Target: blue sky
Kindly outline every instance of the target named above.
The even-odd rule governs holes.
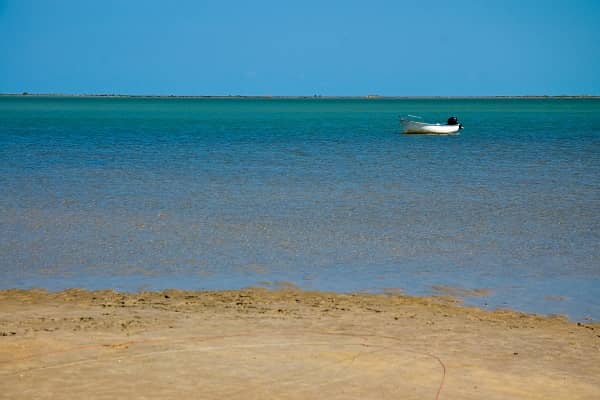
[[[600,0],[410,1],[370,1],[256,0],[251,1],[121,0],[0,0],[0,92],[67,93],[104,93],[182,95],[362,95],[371,94],[409,96],[462,95],[600,94]]]

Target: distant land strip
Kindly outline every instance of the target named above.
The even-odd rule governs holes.
[[[24,92],[20,93],[0,93],[1,97],[52,97],[103,98],[153,98],[176,99],[375,99],[462,99],[600,99],[600,95],[500,95],[478,96],[399,96],[369,95],[343,96],[315,95],[292,95],[288,96],[274,95],[171,95],[158,95],[146,94],[142,95],[128,94],[103,94],[99,93],[81,94],[55,93],[35,93]]]

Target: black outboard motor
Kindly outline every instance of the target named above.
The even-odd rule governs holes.
[[[447,121],[447,125],[453,125],[451,126],[458,125],[459,125],[459,129],[463,129],[463,125],[459,123],[458,119],[454,116],[451,116]]]

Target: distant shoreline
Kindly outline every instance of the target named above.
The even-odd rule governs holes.
[[[461,99],[600,99],[600,96],[594,95],[518,95],[514,96],[510,95],[484,96],[384,96],[374,95],[352,96],[327,96],[323,95],[303,96],[279,96],[257,95],[142,95],[120,94],[74,94],[52,93],[25,93],[0,93],[0,97],[62,97],[85,98],[147,98],[170,99],[294,99],[357,100],[361,99],[370,100],[411,100],[446,99],[450,100]]]

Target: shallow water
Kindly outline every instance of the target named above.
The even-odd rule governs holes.
[[[600,99],[434,99],[428,100],[234,99],[50,98],[0,96],[0,288],[41,286],[51,289],[78,287],[128,290],[167,288],[220,289],[291,282],[303,288],[342,291],[378,291],[398,287],[411,294],[432,294],[434,285],[491,289],[491,295],[466,301],[487,307],[509,307],[531,312],[567,314],[575,319],[600,317]],[[466,127],[459,137],[401,136],[398,115],[417,114],[430,121],[443,121],[453,113]]]

